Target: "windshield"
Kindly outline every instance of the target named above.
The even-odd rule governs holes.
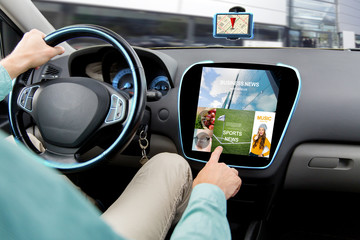
[[[227,12],[234,4],[224,1],[217,0],[196,2],[182,0],[166,1],[162,0],[154,1],[146,1],[142,0],[132,1],[56,0],[33,0],[34,3],[56,29],[73,24],[94,24],[104,26],[118,33],[134,46],[147,47],[180,47],[225,46],[264,47],[296,47],[319,48],[354,48],[360,46],[360,35],[355,31],[360,28],[360,24],[347,24],[343,20],[351,19],[351,6],[340,7],[342,1],[328,0],[310,0],[244,1],[242,7],[254,14],[254,38],[234,41],[213,37],[213,14]],[[94,43],[90,41],[77,41],[71,43],[74,47],[78,48]],[[356,3],[360,7],[360,3]]]

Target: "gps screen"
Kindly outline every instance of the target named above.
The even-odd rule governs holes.
[[[215,17],[217,17],[217,34],[248,34],[249,28],[248,26],[249,22],[249,15],[231,15],[219,14]]]
[[[248,156],[269,158],[278,98],[279,86],[273,75],[272,71],[268,70],[244,69],[209,67],[203,67],[202,72],[195,123],[195,127],[193,135],[192,151],[207,152],[211,152],[218,146],[223,146],[223,153]]]

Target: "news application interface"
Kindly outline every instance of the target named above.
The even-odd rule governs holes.
[[[223,146],[223,153],[268,158],[270,153],[279,88],[270,70],[235,69],[231,68],[223,68],[203,67],[201,81],[192,147],[193,151],[211,152],[218,146]]]

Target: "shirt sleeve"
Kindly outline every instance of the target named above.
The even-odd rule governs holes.
[[[0,132],[0,213],[0,239],[34,239],[38,240],[59,239],[115,240],[123,240],[123,238],[115,233],[100,217],[100,212],[92,205],[69,183],[55,170],[47,167],[38,161],[41,159],[21,145],[10,144],[3,139],[4,134]]]
[[[0,101],[1,101],[9,94],[12,89],[12,80],[9,75],[5,68],[1,65],[0,66]]]
[[[198,185],[193,189],[188,206],[185,211],[181,219],[177,225],[171,237],[171,240],[188,239],[204,239],[208,240],[212,239],[216,240],[220,239],[224,240],[231,239],[231,234],[229,224],[226,215],[226,200],[223,191],[215,185],[202,183]]]

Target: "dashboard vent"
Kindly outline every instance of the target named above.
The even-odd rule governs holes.
[[[30,77],[32,73],[32,69],[30,69],[24,73],[21,75],[20,74],[20,79],[25,82],[27,83],[27,81],[30,85]]]
[[[59,77],[61,71],[60,68],[56,67],[53,65],[48,65],[44,68],[43,73],[41,76],[43,79],[54,79]]]

